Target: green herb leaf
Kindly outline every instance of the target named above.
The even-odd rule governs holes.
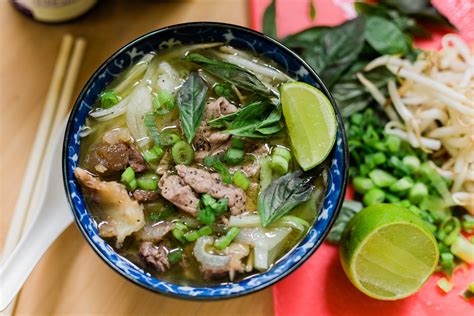
[[[244,90],[264,95],[270,94],[271,92],[254,74],[243,68],[234,64],[226,62],[221,60],[211,59],[196,53],[192,53],[186,57],[187,60],[200,65],[203,69],[216,77],[221,79]]]
[[[196,73],[192,72],[179,90],[177,96],[177,101],[179,109],[179,113],[182,129],[188,142],[190,144],[200,124],[203,117],[208,88],[203,79]]]
[[[327,240],[332,243],[339,243],[342,234],[347,224],[352,218],[358,212],[363,208],[363,204],[357,201],[345,200],[342,207],[340,212],[331,230],[328,235]]]
[[[293,173],[289,173],[275,180],[259,195],[257,205],[258,211],[260,215],[262,226],[265,227],[277,220],[297,206],[309,200],[313,193],[314,189],[313,182],[314,176],[305,174],[301,170]]]
[[[281,114],[281,104],[275,105],[267,101],[256,101],[245,106],[238,111],[228,115],[209,121],[209,126],[217,128],[228,127],[224,132],[237,136],[253,138],[264,138],[268,135],[274,134],[278,132],[282,129]]]
[[[263,33],[267,34],[267,35],[276,39],[277,39],[277,35],[276,16],[276,0],[272,0],[272,1],[268,6],[265,11],[263,17],[263,23],[262,27]]]
[[[154,112],[146,112],[144,116],[144,124],[147,129],[149,135],[153,141],[155,145],[159,146],[160,144],[160,134],[156,124],[156,113]]]
[[[437,11],[437,9],[432,6],[430,0],[380,0],[380,4],[386,5],[395,9],[402,13],[415,18],[432,24],[439,25],[455,29],[455,28],[449,21],[449,20]]]
[[[399,54],[403,55],[407,53],[411,46],[411,41],[408,40],[407,36],[403,34],[395,24],[384,18],[377,16],[370,16],[366,18],[365,36],[367,41],[374,49],[382,55],[389,54]]]
[[[312,33],[313,39],[309,45],[306,45],[305,49],[301,52],[301,56],[317,71],[328,86],[332,87],[343,73],[358,59],[359,54],[362,50],[364,43],[364,32],[365,22],[363,17],[359,17],[332,28],[322,27],[312,29],[311,33],[308,33],[308,37]],[[288,45],[288,43],[285,39],[284,43]]]
[[[357,79],[356,74],[362,71],[366,64],[365,60],[360,62],[355,63],[338,81],[332,88],[332,94],[337,103],[343,117],[350,117],[355,113],[363,110],[371,104],[375,102],[372,96],[361,82]],[[393,74],[385,67],[378,67],[369,72],[363,72],[363,75],[370,81],[375,84],[376,87],[386,95],[387,95],[386,85],[390,79],[394,78]]]

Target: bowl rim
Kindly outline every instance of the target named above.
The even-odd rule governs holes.
[[[251,294],[273,285],[289,275],[302,265],[320,246],[327,236],[329,232],[340,212],[344,199],[348,181],[349,169],[349,152],[347,138],[341,113],[333,97],[320,77],[312,67],[296,53],[275,39],[265,34],[243,26],[228,23],[207,21],[198,21],[196,22],[188,22],[175,24],[159,28],[139,36],[121,47],[115,51],[96,69],[83,86],[78,96],[75,101],[67,120],[66,130],[64,134],[62,156],[62,168],[63,182],[67,199],[70,207],[69,211],[73,212],[74,222],[89,245],[104,262],[117,273],[127,280],[149,291],[173,298],[185,299],[192,301],[214,301],[240,297]],[[315,78],[320,85],[319,89],[327,96],[336,114],[338,129],[341,132],[343,161],[342,165],[343,169],[341,173],[341,193],[334,207],[334,212],[328,223],[328,229],[323,232],[313,246],[295,263],[282,273],[271,280],[252,287],[243,291],[235,292],[226,295],[204,296],[197,295],[193,296],[162,291],[138,281],[122,271],[115,265],[111,263],[107,257],[100,250],[86,231],[74,211],[76,208],[71,196],[67,175],[67,166],[69,163],[67,157],[68,140],[71,132],[76,115],[83,99],[88,89],[97,79],[99,75],[116,57],[136,44],[160,33],[175,29],[190,27],[193,26],[203,26],[223,28],[239,30],[249,33],[257,37],[262,37],[280,49],[283,49],[309,70],[309,74]],[[194,286],[197,290],[200,287]]]

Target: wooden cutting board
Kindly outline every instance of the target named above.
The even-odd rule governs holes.
[[[87,15],[75,21],[58,25],[47,25],[34,22],[14,9],[7,0],[0,0],[0,40],[2,51],[0,62],[0,173],[0,249],[3,244],[21,183],[25,166],[29,155],[62,35],[67,32],[86,37],[88,45],[76,89],[76,95],[92,73],[109,55],[124,44],[142,34],[167,25],[189,21],[205,20],[220,21],[248,26],[248,9],[246,0],[153,1],[149,0],[119,1],[103,1]],[[76,227],[72,225],[51,247],[31,275],[21,293],[17,307],[17,315],[106,315],[272,315],[272,298],[270,289],[243,298],[216,302],[191,302],[171,299],[149,292],[130,283],[109,268],[93,251],[85,241]]]

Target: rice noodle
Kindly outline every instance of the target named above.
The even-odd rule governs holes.
[[[420,55],[415,64],[396,56],[382,56],[375,59],[368,64],[364,70],[368,71],[380,66],[385,66],[401,80],[398,90],[393,80],[388,83],[390,101],[403,121],[402,123],[393,120],[386,125],[385,129],[386,133],[396,135],[407,141],[414,147],[419,147],[432,152],[438,159],[446,159],[438,166],[432,164],[439,174],[453,180],[453,184],[451,188],[452,198],[455,203],[464,207],[474,214],[474,55],[470,47],[457,34],[448,34],[443,37],[441,50],[437,52],[427,52]],[[374,84],[363,81],[363,85],[367,87]]]
[[[295,80],[282,72],[268,65],[258,63],[245,58],[240,56],[240,55],[219,53],[217,56],[226,61],[237,65],[249,70],[253,71],[260,79],[264,79],[261,77],[266,77],[271,81],[275,80],[287,82],[285,81],[293,81]]]

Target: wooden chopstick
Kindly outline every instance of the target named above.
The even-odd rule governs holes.
[[[74,43],[74,47],[61,92],[52,125],[54,131],[63,121],[71,105],[73,94],[86,46],[86,41],[82,38],[77,38]],[[29,225],[36,214],[34,206],[38,204],[41,197],[45,190],[38,189],[33,191],[33,195],[30,204],[25,223],[25,228]],[[38,176],[39,182],[44,182],[46,176],[44,172],[48,163],[49,155],[45,154],[46,159],[43,160],[41,165],[39,174]],[[50,136],[47,147],[52,150],[54,147],[56,140],[51,137]]]
[[[66,72],[70,54],[73,44],[73,37],[70,35],[65,35],[62,40],[61,45],[54,69],[52,78],[45,103],[40,120],[32,150],[29,156],[30,158],[26,168],[21,188],[13,214],[4,246],[2,257],[3,262],[8,255],[10,255],[20,239],[23,231],[25,221],[28,211],[32,194],[36,185],[41,164],[46,149],[46,145],[51,133],[53,116],[56,108],[61,88]]]
[[[44,184],[46,179],[45,168],[51,158],[55,140],[53,136],[56,129],[60,126],[69,109],[86,46],[86,42],[82,37],[75,40],[68,34],[63,37],[54,70],[47,97],[36,136],[35,141],[20,192],[14,212],[4,249],[2,259],[5,260],[12,252],[21,238],[22,234],[35,216],[38,209],[35,207],[45,192]],[[2,312],[2,316],[9,316],[13,314],[16,302],[16,297],[10,304],[8,308]]]

